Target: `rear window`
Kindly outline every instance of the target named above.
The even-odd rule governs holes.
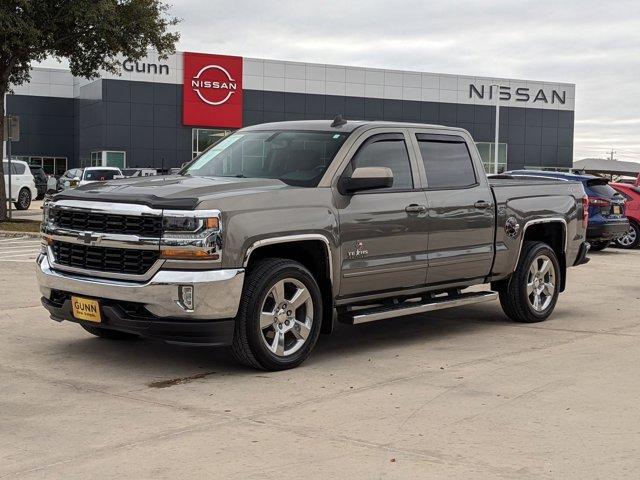
[[[596,194],[605,198],[609,198],[619,193],[615,189],[606,183],[601,180],[588,180],[587,183],[588,188]]]
[[[113,179],[115,175],[120,175],[120,172],[116,170],[107,169],[103,170],[86,170],[84,176],[84,180],[104,181]]]
[[[437,135],[424,135],[418,134],[417,138],[426,173],[428,188],[432,189],[465,188],[476,184],[477,180],[471,157],[466,144],[462,138],[452,137],[447,140],[445,136]]]

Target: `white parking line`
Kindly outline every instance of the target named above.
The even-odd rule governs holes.
[[[1,239],[0,242],[0,262],[32,263],[35,259],[40,251],[40,240],[29,237],[13,237],[15,238]]]

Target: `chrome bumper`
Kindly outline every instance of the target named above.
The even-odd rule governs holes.
[[[160,318],[167,318],[191,320],[204,320],[229,319],[236,316],[243,287],[244,269],[189,271],[160,270],[149,280],[143,283],[80,276],[52,269],[46,255],[40,255],[37,260],[37,278],[42,295],[47,299],[51,299],[51,291],[55,290],[98,298],[103,298],[143,304],[150,313]],[[191,285],[194,289],[194,310],[187,310],[179,304],[178,288],[182,285]]]

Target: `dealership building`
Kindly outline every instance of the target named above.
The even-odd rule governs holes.
[[[218,139],[243,126],[284,120],[331,119],[338,113],[348,120],[386,120],[458,126],[468,130],[476,141],[488,172],[493,173],[507,169],[572,167],[573,156],[575,88],[573,84],[304,63],[186,52],[178,52],[164,60],[153,54],[137,62],[124,60],[120,75],[105,73],[92,80],[74,77],[65,69],[33,68],[30,83],[15,87],[6,100],[7,113],[19,116],[21,133],[19,142],[12,142],[12,156],[43,166],[47,172],[59,174],[72,167],[95,165],[165,168],[176,167],[190,160]],[[493,159],[496,103],[500,105],[498,162]]]

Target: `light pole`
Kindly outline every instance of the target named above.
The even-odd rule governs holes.
[[[499,84],[491,84],[490,87],[491,97],[493,91],[493,87],[496,87],[495,106],[496,107],[495,114],[495,131],[494,154],[494,165],[495,173],[499,173],[498,170],[498,164],[499,130],[499,113],[500,109],[499,102]]]

